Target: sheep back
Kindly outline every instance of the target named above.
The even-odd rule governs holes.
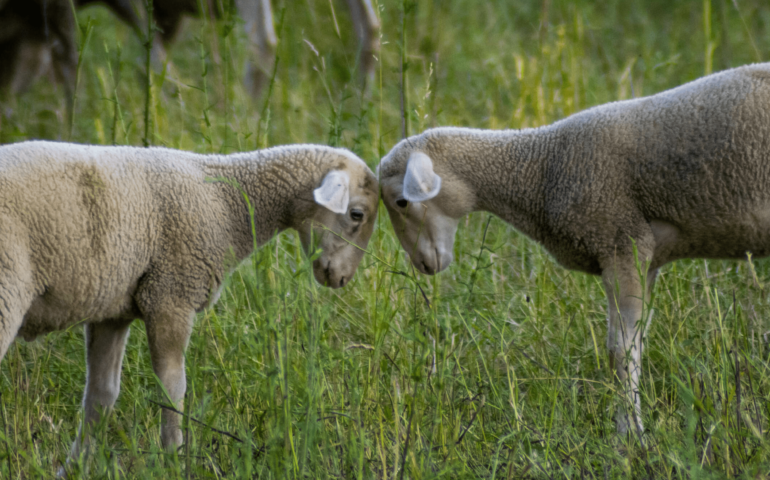
[[[631,237],[655,256],[655,263],[660,264],[680,258],[744,258],[747,250],[760,257],[770,254],[770,85],[770,64],[761,64],[725,71],[649,97],[613,103],[587,110],[548,127],[555,139],[557,154],[548,157],[543,184],[545,222],[561,242],[586,244],[586,253],[595,260],[631,249]],[[669,238],[664,239],[649,226],[653,223],[664,226]]]
[[[14,262],[27,262],[30,267],[34,299],[18,334],[28,339],[49,331],[62,329],[84,320],[141,318],[143,307],[134,295],[140,282],[159,281],[168,283],[151,290],[181,299],[198,310],[206,304],[214,282],[221,282],[226,240],[218,221],[227,215],[213,185],[205,182],[205,173],[196,166],[195,155],[167,150],[85,146],[44,142],[28,142],[0,148],[0,237],[4,241],[25,240],[22,258],[3,258],[0,262],[0,285],[16,280],[17,275],[3,275],[3,271],[15,272]]]

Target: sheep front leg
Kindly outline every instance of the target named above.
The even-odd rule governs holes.
[[[618,434],[625,435],[628,431],[631,421],[639,434],[644,431],[641,417],[641,404],[639,390],[639,378],[641,366],[642,338],[645,325],[642,319],[644,300],[649,298],[644,290],[650,291],[658,271],[651,271],[648,275],[647,284],[648,288],[643,289],[633,261],[624,264],[616,263],[613,267],[605,269],[602,274],[603,281],[608,300],[609,323],[607,344],[609,352],[610,365],[628,404],[619,406],[615,419]],[[627,406],[632,406],[630,415]]]
[[[7,242],[4,246],[4,250],[0,256],[0,360],[3,359],[9,347],[16,337],[23,323],[24,317],[33,301],[35,294],[31,267],[28,257],[20,246],[24,245],[21,239],[2,228],[10,223],[5,217],[0,217],[0,237],[6,238]]]
[[[185,363],[184,354],[190,337],[194,312],[192,309],[176,308],[160,309],[145,319],[153,370],[159,379],[168,395],[168,399],[178,411],[183,411],[183,399],[186,388]],[[168,409],[162,409],[161,442],[163,447],[169,450],[173,449],[181,444],[183,440],[180,424],[180,415]]]
[[[3,359],[8,349],[15,339],[22,324],[25,312],[30,302],[26,298],[22,298],[21,292],[6,287],[0,279],[0,360]]]
[[[120,381],[122,366],[122,361],[129,332],[130,321],[105,321],[98,323],[85,324],[85,335],[87,370],[85,391],[83,399],[84,417],[77,436],[73,444],[68,462],[79,457],[82,451],[87,448],[89,442],[88,429],[100,420],[102,412],[106,412],[112,408],[120,392]]]

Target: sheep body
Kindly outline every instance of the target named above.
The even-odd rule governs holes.
[[[141,277],[163,248],[161,238],[176,229],[185,241],[186,254],[192,256],[193,252],[203,250],[213,274],[221,278],[224,252],[230,236],[228,230],[217,224],[228,215],[219,197],[219,188],[205,183],[206,172],[190,163],[199,157],[159,149],[107,148],[37,143],[21,144],[3,149],[0,170],[0,207],[3,229],[13,229],[18,237],[29,236],[29,261],[34,268],[33,290],[36,295],[19,333],[28,339],[49,331],[63,329],[84,319],[139,317],[132,295]],[[196,308],[200,308],[208,293],[206,285],[196,287],[192,296]],[[183,264],[195,265],[194,258],[185,258]]]
[[[425,273],[434,273],[449,265],[456,220],[473,210],[491,211],[543,245],[564,267],[602,276],[611,303],[608,343],[621,382],[630,378],[637,425],[641,429],[637,388],[638,363],[641,347],[637,322],[660,265],[681,258],[745,258],[747,251],[758,257],[770,254],[770,64],[755,64],[714,74],[656,95],[594,107],[553,124],[535,129],[491,131],[456,128],[436,128],[401,142],[382,160],[379,169],[384,201],[402,243],[415,265]],[[395,203],[408,197],[405,170],[416,169],[427,193],[432,174],[444,182],[436,197],[426,194],[406,199],[413,203],[407,212]],[[634,248],[643,264],[649,262],[645,287],[636,273]],[[424,213],[420,206],[429,208],[422,238],[417,238],[419,219]],[[422,168],[417,164],[414,155],[425,155],[431,160]],[[618,427],[623,432],[628,426],[619,414]]]
[[[490,131],[448,127],[432,129],[399,144],[379,166],[382,178],[404,169],[410,151],[423,149],[436,164],[436,172],[445,167],[471,187],[473,199],[472,209],[492,211],[547,248],[563,266],[593,274],[601,274],[600,259],[614,254],[619,246],[630,252],[629,237],[651,243],[649,220],[670,224],[675,229],[654,258],[654,267],[679,258],[744,258],[747,250],[760,257],[770,254],[770,137],[770,64],[759,64],[715,74],[653,96],[607,104],[589,109],[548,126],[524,130]]]
[[[313,230],[324,252],[313,264],[317,280],[340,287],[352,277],[373,229],[378,199],[376,178],[360,158],[345,150],[313,145],[300,145],[225,156],[207,156],[161,148],[105,147],[48,142],[27,142],[0,147],[0,360],[17,334],[27,339],[86,321],[88,376],[85,400],[86,424],[99,417],[95,405],[110,408],[119,390],[120,365],[129,323],[138,318],[146,323],[154,369],[175,402],[184,392],[184,353],[194,314],[215,300],[225,274],[253,250],[252,222],[244,193],[253,206],[256,241],[260,245],[282,229],[297,228],[306,249]],[[341,215],[330,211],[313,195],[319,184],[340,170],[350,178]],[[162,443],[170,447],[182,441],[175,414],[164,413]],[[351,221],[347,205],[366,214],[363,221]],[[318,228],[320,223],[352,242]],[[77,441],[72,454],[81,448]]]

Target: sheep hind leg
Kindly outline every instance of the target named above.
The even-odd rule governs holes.
[[[24,301],[16,296],[20,293],[11,293],[5,284],[0,279],[0,360],[2,360],[11,344],[15,339],[20,328],[23,322],[23,318],[26,311],[31,303],[31,299]]]
[[[640,435],[644,432],[641,416],[641,402],[639,388],[639,380],[641,364],[642,343],[645,325],[643,319],[644,301],[649,299],[649,294],[658,271],[650,271],[647,277],[647,288],[643,288],[634,261],[622,263],[615,262],[613,267],[605,269],[602,276],[608,300],[608,345],[610,364],[616,381],[624,395],[625,404],[618,407],[615,418],[617,432],[622,435],[627,434],[632,424],[636,434]]]
[[[67,463],[78,460],[82,454],[87,454],[89,439],[89,429],[100,421],[102,414],[111,410],[120,392],[120,386],[122,362],[131,321],[121,320],[103,321],[104,322],[85,324],[85,337],[87,367],[86,384],[83,400],[84,417],[73,445]],[[65,476],[66,466],[59,471],[59,477]]]

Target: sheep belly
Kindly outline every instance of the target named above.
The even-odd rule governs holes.
[[[140,318],[141,314],[136,307],[133,297],[138,282],[136,280],[121,292],[116,292],[111,296],[105,296],[95,301],[78,301],[71,296],[52,293],[55,289],[50,290],[35,299],[24,318],[23,323],[17,335],[30,342],[40,335],[54,331],[65,329],[81,322],[97,322],[105,320],[131,320]]]
[[[587,248],[584,238],[577,236],[564,236],[553,239],[547,237],[539,241],[561,266],[570,270],[579,271],[593,275],[601,275],[601,268],[598,255]]]
[[[655,240],[654,263],[653,268],[677,259],[690,258],[745,259],[748,251],[755,258],[770,256],[770,208],[760,208],[748,213],[738,214],[720,221],[701,221],[682,225],[678,227],[671,223],[654,219],[650,224]]]
[[[77,245],[70,244],[68,248],[61,249],[51,258],[36,257],[37,265],[46,265],[42,270],[50,273],[38,273],[37,284],[38,295],[34,298],[23,320],[19,335],[28,340],[44,333],[65,329],[79,322],[97,322],[108,319],[130,319],[141,318],[133,298],[142,277],[150,263],[150,256],[146,245],[142,246],[137,238],[128,241],[124,238],[120,242],[121,232],[115,231],[103,236],[105,251],[95,252],[89,244],[90,239],[86,237]]]

